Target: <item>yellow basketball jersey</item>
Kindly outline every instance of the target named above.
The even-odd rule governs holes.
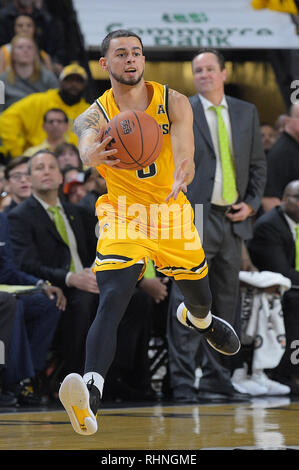
[[[168,115],[168,87],[153,81],[146,82],[146,85],[153,88],[153,93],[151,101],[145,112],[154,118],[162,129],[163,139],[162,149],[156,161],[146,168],[139,170],[131,170],[117,169],[105,165],[101,165],[97,168],[100,174],[105,178],[107,187],[109,201],[114,205],[118,204],[118,196],[125,196],[127,205],[139,203],[148,206],[151,204],[160,204],[165,203],[165,198],[171,193],[173,181],[174,165],[170,133],[170,123]],[[120,112],[115,102],[112,88],[104,93],[96,102],[104,115],[107,122]],[[182,204],[187,200],[181,192],[175,203]]]

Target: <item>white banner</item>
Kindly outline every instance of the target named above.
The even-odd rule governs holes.
[[[174,48],[196,48],[201,47],[263,49],[268,48],[295,49],[299,48],[299,37],[296,26],[297,21],[299,31],[299,17],[289,13],[284,13],[270,10],[266,8],[258,10],[253,9],[250,0],[112,0],[73,0],[74,5],[87,48],[99,48],[102,40],[108,32],[117,29],[129,29],[141,36],[145,47]]]

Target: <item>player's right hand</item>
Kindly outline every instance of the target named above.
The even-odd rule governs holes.
[[[106,148],[112,139],[111,135],[103,139],[104,132],[102,128],[96,137],[93,142],[86,145],[84,145],[84,149],[82,151],[82,146],[80,151],[83,162],[87,165],[94,167],[104,164],[110,166],[116,165],[119,161],[116,156],[117,150],[115,149],[106,149]]]

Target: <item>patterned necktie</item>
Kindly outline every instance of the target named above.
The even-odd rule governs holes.
[[[299,271],[299,225],[296,225],[296,256],[295,267],[296,271]]]
[[[61,237],[65,243],[69,246],[69,241],[65,224],[64,220],[60,212],[60,207],[56,206],[54,207],[49,207],[48,209],[53,215],[55,225]],[[74,263],[72,259],[71,258],[71,262],[70,271],[73,272],[75,271],[74,267]]]
[[[235,202],[237,198],[237,194],[235,174],[235,170],[229,144],[229,138],[227,130],[221,112],[222,106],[215,107],[213,106],[209,108],[216,112],[218,125],[218,133],[219,149],[221,158],[222,172],[223,185],[222,194],[223,198],[226,200],[227,204],[231,204]]]

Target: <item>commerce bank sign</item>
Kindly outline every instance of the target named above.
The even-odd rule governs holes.
[[[107,2],[103,8],[102,3],[91,0],[73,0],[87,48],[99,48],[102,40],[109,32],[119,29],[128,29],[139,35],[142,39],[144,46],[150,48],[193,48],[202,47],[261,49],[271,48],[280,49],[298,49],[299,37],[299,16],[263,8],[258,10],[254,8],[249,0],[200,0],[186,0],[182,2],[178,0],[137,0],[114,0]],[[100,21],[94,20],[99,17]]]
[[[233,27],[223,28],[219,27],[203,28],[193,26],[185,27],[173,25],[166,26],[162,28],[154,27],[145,29],[133,27],[127,28],[121,23],[112,23],[107,26],[107,33],[117,29],[129,29],[137,34],[141,37],[148,36],[151,38],[151,42],[153,46],[179,47],[203,47],[232,48],[233,44],[242,40],[247,36],[254,38],[256,42],[260,41],[263,42],[264,38],[274,35],[270,28],[257,28],[247,27],[241,28]]]

